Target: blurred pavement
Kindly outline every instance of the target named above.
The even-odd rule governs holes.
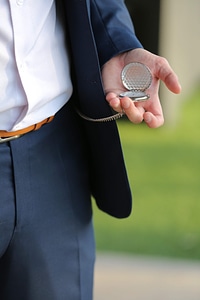
[[[94,296],[94,300],[200,300],[200,261],[194,261],[158,258],[153,257],[133,256],[124,255],[109,253],[97,253],[95,275]]]

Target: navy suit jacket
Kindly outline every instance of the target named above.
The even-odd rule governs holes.
[[[72,51],[72,59],[73,63],[72,68],[75,74],[76,90],[78,91],[79,109],[86,115],[93,118],[100,118],[112,115],[109,105],[106,102],[101,80],[101,66],[112,57],[122,52],[137,48],[141,46],[134,33],[134,29],[129,15],[123,0],[63,0],[70,46]],[[126,217],[130,214],[132,205],[132,198],[123,157],[120,141],[116,124],[114,121],[103,123],[96,123],[84,121],[88,143],[88,154],[91,170],[91,181],[92,193],[99,208],[111,215],[120,218]]]

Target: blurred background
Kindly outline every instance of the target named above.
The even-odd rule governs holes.
[[[199,268],[183,273],[189,277],[184,277],[180,291],[177,295],[172,287],[181,278],[180,273],[168,270],[173,283],[169,287],[165,281],[158,297],[152,296],[147,288],[149,296],[144,298],[138,293],[136,298],[130,293],[130,299],[174,300],[185,299],[193,300],[200,299],[200,131],[200,61],[199,57],[200,49],[200,23],[199,18],[200,0],[125,0],[133,20],[137,36],[147,50],[166,57],[171,65],[178,75],[182,86],[182,92],[179,96],[171,94],[162,84],[160,94],[165,117],[165,125],[158,129],[149,129],[145,124],[133,125],[124,119],[117,122],[119,129],[134,200],[132,215],[126,220],[117,220],[99,211],[94,204],[94,218],[97,249],[96,287],[95,300],[129,299],[119,287],[122,282],[120,269],[116,269],[121,263],[120,256],[127,257],[136,263],[132,268],[132,272],[140,267],[147,272],[144,266],[148,266],[148,258],[155,263],[150,266],[155,270],[156,263],[163,261],[168,263],[164,265],[175,267],[177,262],[188,263]],[[113,280],[110,272],[114,269],[116,275],[113,283],[115,294],[112,299],[110,294],[102,296],[101,292],[106,283],[101,286],[101,280],[106,279],[106,274],[110,277],[106,282]],[[129,274],[130,285],[134,286],[137,279],[129,270],[124,275]],[[187,286],[186,282],[192,284],[187,287],[197,294],[189,297],[183,287]],[[145,275],[142,275],[140,283],[141,295],[146,286]],[[169,273],[163,274],[164,268],[158,268],[157,285],[159,284],[159,279]],[[166,294],[164,286],[173,291],[173,295]],[[131,260],[121,265],[131,266]],[[102,254],[107,264],[102,261]],[[113,260],[114,265],[109,264]],[[98,256],[101,263],[98,263]],[[151,282],[151,287],[155,283]]]

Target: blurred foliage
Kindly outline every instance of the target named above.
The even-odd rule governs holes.
[[[166,256],[195,259],[200,259],[200,153],[200,138],[199,129],[200,121],[199,117],[200,105],[200,91],[198,91],[188,100],[183,103],[181,111],[181,119],[176,127],[170,128],[164,127],[157,129],[150,129],[144,124],[134,125],[127,121],[122,121],[118,122],[124,153],[134,200],[133,211],[131,215],[128,219],[118,220],[107,215],[100,211],[94,206],[94,218],[97,247],[98,250],[126,252],[140,254]]]

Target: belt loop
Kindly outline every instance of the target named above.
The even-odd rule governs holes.
[[[34,124],[34,128],[33,131],[37,131],[36,130],[40,129],[43,124],[41,123],[36,123],[38,124]]]
[[[50,123],[54,118],[54,116],[51,116],[47,118],[47,123]]]

